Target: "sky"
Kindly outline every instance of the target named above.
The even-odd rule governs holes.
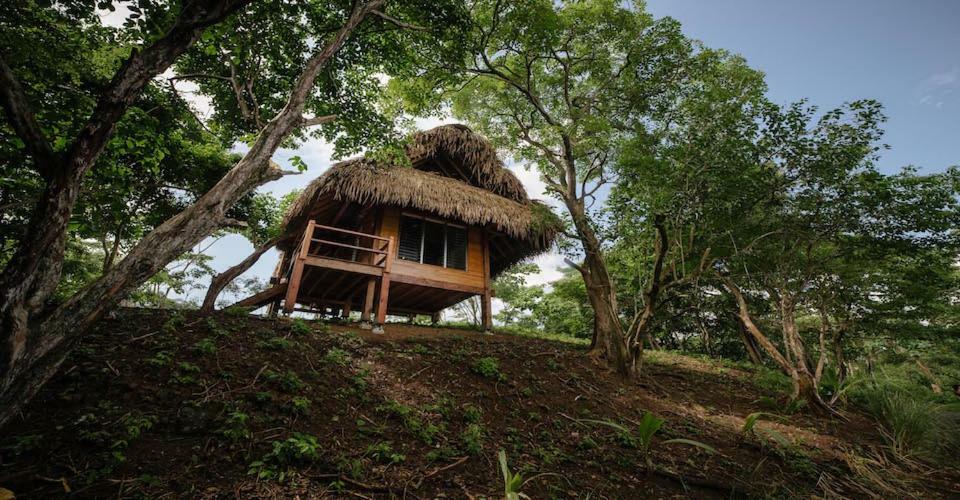
[[[648,10],[656,17],[669,16],[681,21],[685,35],[702,41],[710,48],[722,48],[745,57],[751,66],[765,72],[771,100],[783,104],[805,98],[825,111],[856,99],[871,98],[883,103],[887,117],[885,143],[891,147],[881,155],[879,168],[889,173],[911,164],[926,172],[935,172],[960,163],[960,1],[950,0],[832,0],[783,1],[753,0],[648,0]],[[295,151],[280,151],[274,159],[289,169],[288,158],[297,153],[310,167],[303,175],[286,177],[261,189],[279,195],[304,186],[331,165],[329,145],[313,140]],[[239,261],[253,249],[241,236],[226,236],[210,248],[215,269],[222,270]],[[559,277],[563,259],[555,253],[536,259],[543,272],[529,280],[533,283],[546,283]],[[544,199],[543,186],[536,174],[510,163],[532,197]],[[266,278],[271,274],[277,255],[271,251],[246,274]],[[431,119],[418,122],[423,129],[452,120]]]

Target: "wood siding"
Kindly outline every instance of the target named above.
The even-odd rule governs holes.
[[[400,276],[407,276],[416,278],[461,285],[482,290],[485,286],[483,268],[483,245],[481,228],[476,227],[468,227],[467,270],[460,270],[396,259],[396,249],[390,257],[394,260],[391,272],[395,280],[401,280]],[[385,237],[394,237],[395,241],[399,241],[399,226],[401,210],[397,208],[391,207],[383,209],[383,217],[380,227],[379,235]],[[403,211],[410,214],[429,218],[429,215],[423,214],[413,211]]]

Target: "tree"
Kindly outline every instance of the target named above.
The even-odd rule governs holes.
[[[605,249],[592,206],[612,176],[611,165],[624,138],[633,135],[671,103],[679,80],[684,79],[693,44],[681,34],[678,23],[670,19],[655,20],[637,4],[625,6],[612,0],[555,3],[545,0],[510,2],[491,0],[474,3],[468,41],[470,54],[454,75],[430,75],[411,85],[415,98],[430,104],[423,89],[453,90],[452,105],[453,114],[471,124],[498,145],[539,170],[548,190],[566,209],[572,229],[568,234],[579,246],[583,262],[574,264],[584,281],[594,313],[595,337],[590,355],[606,359],[621,375],[631,374],[629,351],[619,316],[615,286],[606,264]]]
[[[739,251],[722,260],[717,269],[722,282],[736,302],[739,317],[747,331],[767,355],[794,381],[793,398],[802,398],[819,410],[832,411],[819,395],[818,385],[829,352],[826,346],[827,334],[834,328],[835,343],[854,318],[867,310],[892,306],[900,315],[910,310],[891,290],[890,274],[880,272],[894,255],[920,255],[936,247],[956,255],[958,206],[956,170],[922,179],[908,172],[889,177],[878,172],[875,166],[884,117],[879,102],[857,101],[814,118],[816,110],[800,102],[784,109],[770,108],[760,146],[766,154],[764,163],[772,168],[768,198],[745,218],[753,231],[750,245],[741,241]],[[778,325],[783,346],[778,347],[755,319],[751,301],[767,301]],[[818,345],[819,357],[815,363],[797,320],[803,314],[819,318]]]
[[[608,203],[612,247],[610,255],[621,296],[621,308],[630,320],[625,336],[635,364],[641,357],[644,344],[657,347],[652,330],[662,304],[679,294],[701,293],[700,279],[718,257],[730,253],[730,233],[744,229],[741,215],[756,205],[764,173],[758,166],[758,120],[766,106],[763,75],[748,67],[743,59],[723,52],[703,49],[688,63],[689,83],[680,86],[666,119],[649,123],[646,130],[638,131],[621,149],[615,165],[617,183],[612,188]],[[684,312],[701,316],[699,303]]]
[[[314,82],[373,81],[380,75],[413,71],[426,61],[441,59],[445,48],[436,38],[447,26],[456,26],[456,5],[407,3],[398,5],[391,13],[384,12],[386,0],[318,5],[309,1],[289,5],[257,4],[246,9],[268,12],[263,29],[286,27],[293,20],[312,35],[301,52],[276,55],[290,63],[282,68],[284,86],[273,90],[278,99],[263,112],[268,116],[247,143],[247,152],[217,183],[187,208],[157,226],[98,279],[50,311],[43,308],[59,281],[69,223],[86,173],[96,163],[131,102],[160,74],[197,42],[206,29],[223,21],[248,4],[242,0],[197,0],[175,5],[151,4],[148,12],[134,12],[138,20],[128,33],[144,46],[133,51],[98,95],[98,102],[84,126],[74,134],[51,139],[32,108],[45,104],[38,84],[26,88],[20,83],[10,45],[3,47],[0,62],[0,98],[10,127],[15,131],[44,185],[25,233],[0,277],[0,332],[0,425],[12,416],[58,368],[64,357],[86,329],[121,298],[223,224],[228,209],[257,186],[281,175],[268,161],[275,151],[306,127],[329,124],[324,133],[340,138],[367,126],[352,121],[354,105],[370,95],[355,96],[348,90],[315,92]],[[93,9],[84,2],[70,2],[43,11],[49,16],[67,15],[66,23],[80,27],[95,20]],[[40,7],[30,4],[12,9],[13,14],[28,16]],[[240,36],[243,31],[235,29],[223,33]]]

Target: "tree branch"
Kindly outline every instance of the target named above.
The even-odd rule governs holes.
[[[28,99],[15,75],[4,59],[0,55],[0,101],[7,114],[10,123],[17,135],[25,144],[34,161],[37,171],[47,179],[54,169],[57,162],[57,157],[42,131],[30,106]]]
[[[370,12],[370,13],[385,20],[386,21],[399,27],[403,29],[406,29],[418,31],[430,31],[429,28],[409,23],[402,21],[383,12],[379,10],[374,10]]]

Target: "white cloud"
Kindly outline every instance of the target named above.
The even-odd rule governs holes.
[[[937,108],[942,108],[947,104],[957,103],[959,101],[957,97],[960,93],[957,92],[960,87],[960,66],[955,66],[951,69],[946,71],[935,73],[920,82],[915,89],[915,93],[918,103],[922,105],[931,105]]]

